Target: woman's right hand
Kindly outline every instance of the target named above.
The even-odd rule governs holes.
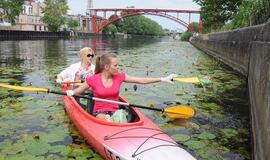
[[[61,84],[62,82],[62,78],[58,78],[56,79],[56,83],[57,83]]]
[[[66,92],[67,96],[72,97],[74,95],[74,91],[72,90],[67,90]]]

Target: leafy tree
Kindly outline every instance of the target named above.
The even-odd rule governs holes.
[[[199,27],[198,24],[199,26],[198,22],[193,22],[188,25],[191,26],[195,32],[198,32],[199,31]]]
[[[78,25],[78,21],[74,19],[69,19],[67,24],[69,28],[71,28],[72,30],[76,30],[75,29]]]
[[[0,3],[0,16],[1,18],[6,19],[13,24],[15,24],[16,17],[19,16],[22,11],[22,5],[24,4],[24,0],[1,0]]]
[[[117,30],[121,30],[121,29],[123,25],[123,20],[121,19],[118,20],[112,23],[117,29]],[[118,16],[116,15],[111,15],[109,18],[109,20],[116,18],[118,18]]]
[[[253,8],[253,1],[249,0],[244,0],[241,6],[240,6],[238,11],[234,16],[231,23],[226,25],[230,25],[232,27],[229,29],[232,29],[248,26],[251,24],[252,15],[250,14],[253,12],[251,12]]]
[[[268,0],[243,0],[243,1],[237,12],[233,16],[232,20],[223,27],[222,26],[222,30],[227,30],[255,25],[267,22],[270,18],[270,11],[269,13],[270,7],[270,1]]]
[[[157,23],[150,19],[140,15],[138,16],[134,16],[125,18],[123,21],[123,25],[120,31],[121,32],[132,34],[150,35],[163,35],[165,34],[161,26]]]
[[[182,34],[181,37],[181,41],[189,41],[189,38],[194,34],[189,30],[188,30]],[[200,31],[198,30],[199,28],[198,29],[199,25],[198,27],[198,22],[192,22],[188,25],[191,26],[194,30],[196,32]]]
[[[109,33],[113,34],[117,32],[118,32],[117,28],[114,24],[110,24],[110,25],[105,27],[102,31],[103,34],[109,34]]]
[[[181,41],[189,41],[189,39],[192,35],[192,32],[188,31],[184,32],[181,36]]]
[[[270,1],[268,0],[254,0],[256,1],[251,1],[253,2],[253,6],[251,11],[252,13],[251,20],[251,24],[254,25],[261,24],[267,22],[269,19],[270,21]]]
[[[67,2],[67,0],[44,0],[46,7],[42,8],[42,13],[44,13],[44,16],[41,18],[43,22],[48,24],[48,27],[49,31],[58,31],[61,26],[65,24],[66,18],[63,16],[67,14],[67,12],[69,9]]]
[[[213,30],[221,28],[224,24],[230,20],[232,20],[233,16],[238,10],[239,6],[241,5],[243,0],[192,0],[201,6],[201,13],[200,11],[201,16],[204,26],[205,27],[210,29]]]

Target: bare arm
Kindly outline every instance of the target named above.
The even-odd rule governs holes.
[[[74,94],[80,94],[84,93],[88,88],[89,90],[89,87],[87,83],[85,81],[84,83],[74,90]]]
[[[146,77],[148,78],[140,77],[136,77],[130,76],[126,74],[125,77],[126,75],[125,80],[125,82],[130,83],[146,84],[152,83],[161,82],[161,78],[152,78],[148,77],[150,78]]]

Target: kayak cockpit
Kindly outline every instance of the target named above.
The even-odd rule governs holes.
[[[79,105],[80,106],[81,106],[84,111],[93,116],[93,112],[94,104],[95,103],[94,100],[89,98],[90,99],[86,99],[75,97],[74,97],[76,101]],[[139,121],[139,117],[135,111],[129,106],[127,106],[119,105],[119,109],[125,110],[126,114],[127,112],[126,118],[128,123],[130,123],[134,122]],[[93,94],[91,93],[87,93],[84,95],[90,96],[88,97],[93,97]],[[120,98],[122,99],[119,100],[124,102],[124,99]]]

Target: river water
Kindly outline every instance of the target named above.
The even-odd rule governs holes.
[[[169,39],[155,39],[143,38],[121,39],[94,38],[90,39],[31,40],[19,41],[0,41],[0,82],[14,85],[49,88],[60,91],[61,87],[54,83],[56,74],[69,65],[79,61],[78,52],[81,48],[88,46],[93,48],[97,54],[112,52],[118,55],[120,63],[120,71],[133,76],[148,76],[155,77],[166,76],[171,73],[175,73],[182,77],[211,77],[211,83],[205,84],[198,84],[175,82],[171,84],[160,83],[144,85],[124,84],[121,89],[121,94],[133,104],[163,108],[175,105],[188,105],[196,109],[196,116],[187,121],[179,120],[172,120],[156,112],[145,110],[140,110],[149,118],[183,147],[198,159],[205,159],[218,160],[227,159],[238,160],[251,159],[250,125],[248,99],[245,77],[241,76],[222,63],[202,53],[187,42],[182,42]],[[92,151],[71,123],[64,111],[60,96],[49,94],[7,90],[0,87],[0,159],[98,159],[102,158]]]

